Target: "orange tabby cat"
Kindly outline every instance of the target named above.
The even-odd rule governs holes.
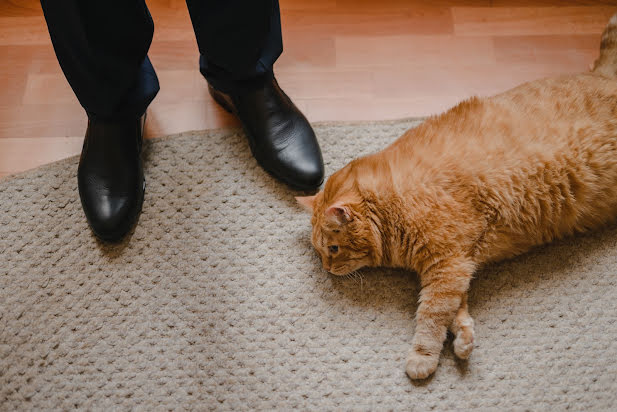
[[[380,152],[353,161],[330,177],[323,191],[314,196],[298,198],[299,202],[312,210],[312,243],[320,255],[325,269],[336,275],[344,275],[363,267],[385,266],[412,269],[419,275],[422,288],[412,349],[406,361],[406,372],[413,379],[425,378],[435,371],[448,327],[454,335],[454,353],[465,360],[473,350],[474,324],[468,312],[466,295],[473,273],[481,264],[518,255],[537,245],[599,226],[617,217],[617,14],[611,20],[602,37],[600,56],[591,72],[530,82],[491,98],[472,98],[408,131],[390,146]]]

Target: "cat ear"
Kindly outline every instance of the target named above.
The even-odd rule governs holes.
[[[295,198],[300,205],[306,210],[310,212],[312,212],[314,208],[314,204],[316,196],[317,195],[312,195],[314,196],[299,196],[295,197]]]
[[[339,205],[334,205],[330,207],[326,210],[325,214],[328,219],[337,223],[340,225],[347,223],[352,220],[351,211],[349,207],[341,204],[337,204]]]

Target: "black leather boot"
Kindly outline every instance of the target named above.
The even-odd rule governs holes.
[[[243,125],[253,155],[264,169],[278,179],[297,189],[314,190],[322,184],[324,177],[324,166],[320,148],[311,125],[290,99],[281,89],[273,76],[261,88],[234,95],[222,93],[209,85],[209,93],[221,106],[238,117]]]
[[[137,219],[144,200],[145,182],[142,165],[141,154],[145,116],[139,118],[116,121],[89,120],[78,170],[78,185],[82,206],[89,224],[96,236],[105,241],[118,241],[131,229]]]

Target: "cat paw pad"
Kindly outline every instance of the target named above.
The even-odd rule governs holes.
[[[409,355],[406,362],[406,372],[411,379],[424,379],[431,375],[436,370],[440,356],[427,355],[412,351]]]

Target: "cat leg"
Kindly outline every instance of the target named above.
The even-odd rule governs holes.
[[[447,329],[454,319],[463,301],[463,297],[467,291],[473,270],[473,265],[463,261],[446,264],[437,264],[438,268],[433,268],[421,276],[422,289],[420,293],[420,303],[416,316],[416,330],[414,335],[412,349],[407,358],[406,371],[411,379],[425,379],[436,370],[441,352],[447,333]]]
[[[474,322],[468,312],[467,295],[465,292],[462,299],[461,305],[456,315],[449,328],[455,337],[455,339],[453,343],[454,351],[457,357],[461,359],[467,359],[470,355],[474,346]]]

